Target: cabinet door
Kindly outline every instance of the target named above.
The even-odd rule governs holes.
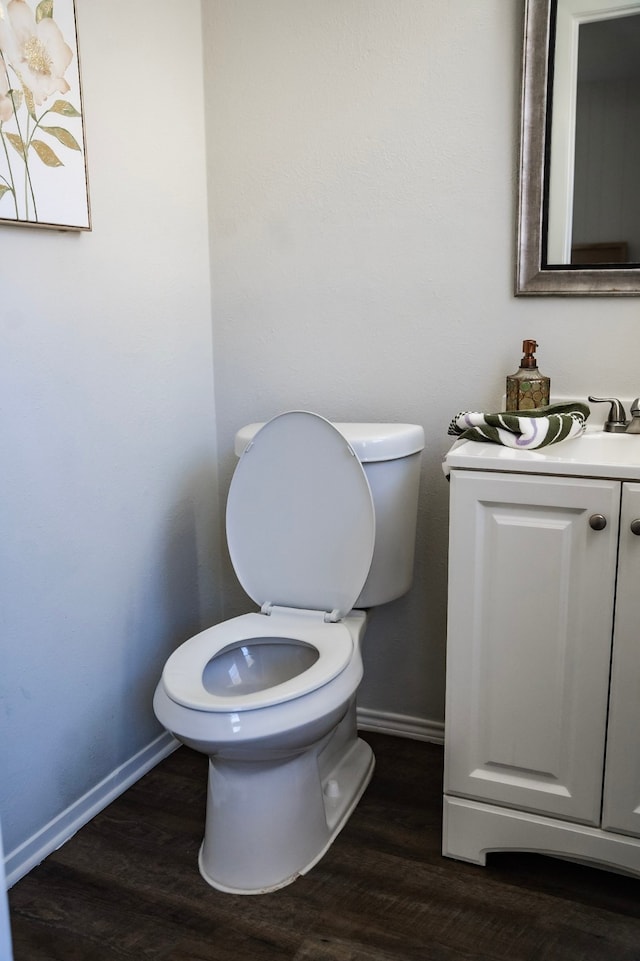
[[[620,488],[619,482],[454,470],[451,476],[451,497],[445,769],[445,792],[591,824],[600,822]],[[589,519],[599,513],[607,520],[604,530],[593,530]]]
[[[640,519],[640,484],[623,484],[616,602],[605,784],[602,827],[610,830],[640,836],[640,537],[632,532],[630,523]]]

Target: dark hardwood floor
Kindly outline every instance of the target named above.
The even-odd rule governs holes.
[[[485,869],[441,858],[440,843],[442,748],[427,743],[365,733],[377,756],[377,768],[369,788],[349,822],[324,859],[306,876],[276,893],[246,897],[223,894],[209,887],[198,874],[197,855],[203,827],[206,784],[206,758],[183,748],[160,764],[10,891],[15,961],[352,961],[640,961],[640,881],[538,856],[505,854],[491,856]]]

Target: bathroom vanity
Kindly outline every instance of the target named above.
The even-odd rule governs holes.
[[[443,854],[483,865],[489,851],[526,850],[567,857],[640,876],[640,436],[617,435],[594,431],[539,451],[515,451],[492,444],[469,441],[456,444],[445,459],[451,488]]]

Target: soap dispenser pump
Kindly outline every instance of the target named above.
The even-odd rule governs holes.
[[[541,374],[538,369],[535,354],[538,345],[535,340],[529,339],[523,341],[523,355],[519,370],[506,378],[506,411],[530,410],[549,405],[550,389],[550,378]]]

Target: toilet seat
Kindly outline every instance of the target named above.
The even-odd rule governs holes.
[[[167,694],[174,702],[190,709],[209,712],[249,711],[284,702],[307,694],[326,684],[343,671],[351,658],[353,650],[353,639],[347,626],[341,622],[326,622],[320,612],[276,611],[268,616],[257,613],[245,614],[209,628],[183,643],[167,660],[162,675],[162,683]],[[225,649],[269,638],[275,638],[308,645],[318,651],[318,659],[306,670],[284,682],[250,694],[232,695],[215,695],[205,688],[203,677],[207,664]]]
[[[227,713],[262,708],[303,696],[328,683],[347,667],[353,652],[353,637],[341,619],[352,610],[369,573],[375,543],[375,512],[370,487],[362,465],[344,436],[328,421],[318,415],[295,410],[276,416],[259,430],[242,455],[233,476],[228,497],[226,517],[227,540],[233,566],[243,588],[264,612],[244,615],[211,627],[182,644],[167,660],[161,679],[167,694],[174,702],[195,710]],[[213,693],[205,686],[203,676],[209,662],[228,647],[272,637],[312,647],[319,653],[316,662],[293,677],[252,693],[224,695]]]

